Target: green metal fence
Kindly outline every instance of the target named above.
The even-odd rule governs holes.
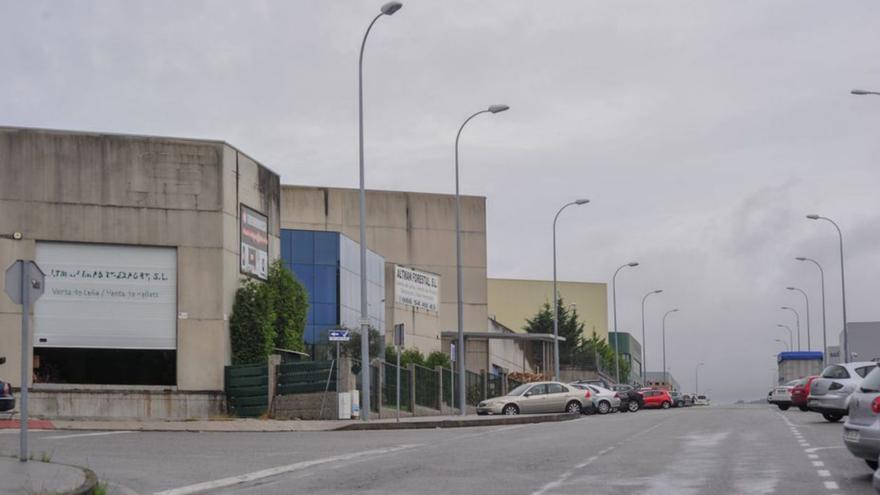
[[[239,365],[235,366],[225,366],[224,371],[224,385],[227,401],[228,412],[239,417],[257,417],[263,415],[268,409],[268,367],[264,365]]]
[[[397,386],[397,373],[396,375],[397,365],[385,362],[384,367],[385,375],[382,390],[382,395],[383,405],[387,407],[396,407],[397,395],[396,396]],[[401,367],[400,372],[400,400],[401,410],[406,410],[411,411],[412,407],[410,395],[411,386],[410,382],[411,381],[409,369]]]
[[[466,401],[468,405],[476,406],[478,403],[486,398],[484,394],[485,389],[484,388],[483,376],[480,374],[466,371],[466,384],[467,388]]]
[[[420,406],[436,409],[440,409],[439,404],[439,394],[440,380],[439,373],[435,370],[416,365],[415,368],[415,396],[416,404]]]
[[[500,375],[491,374],[486,377],[487,379],[487,398],[498,397],[503,395],[502,388],[503,390],[503,377],[504,376]]]
[[[336,391],[336,361],[299,361],[294,363],[287,363],[278,366],[278,384],[275,392],[280,395],[305,394],[315,392]]]
[[[453,373],[453,370],[444,368],[442,370],[443,398],[443,404],[448,407],[458,408],[460,404],[457,388],[457,375]]]

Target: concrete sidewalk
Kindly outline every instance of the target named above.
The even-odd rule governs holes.
[[[311,432],[334,431],[443,428],[487,426],[564,421],[578,418],[580,415],[564,414],[542,414],[540,415],[494,416],[433,416],[401,418],[399,423],[395,418],[376,419],[365,422],[357,420],[319,421],[239,419],[180,421],[96,420],[53,420],[51,424],[55,430],[124,431],[249,432]]]
[[[26,493],[30,494],[47,493],[62,495],[80,495],[91,494],[96,487],[97,479],[94,473],[90,470],[78,467],[34,460],[26,462],[20,462],[17,458],[3,457],[0,460],[0,489],[5,493]]]

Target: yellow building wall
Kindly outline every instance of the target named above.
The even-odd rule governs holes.
[[[511,329],[521,332],[526,324],[526,319],[533,317],[545,303],[550,303],[553,298],[553,281],[489,278],[488,283],[488,310],[490,317],[494,316],[497,321]],[[602,338],[608,337],[607,283],[565,282],[559,281],[557,285],[559,296],[566,305],[574,304],[580,321],[584,322],[584,336],[588,337],[594,332]]]

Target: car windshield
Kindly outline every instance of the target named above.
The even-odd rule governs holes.
[[[526,383],[527,384],[522,384],[516,387],[507,394],[507,395],[512,396],[519,396],[523,394],[530,386],[530,384]]]

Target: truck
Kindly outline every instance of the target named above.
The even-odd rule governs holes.
[[[822,371],[823,357],[823,353],[816,351],[795,351],[791,352],[780,352],[777,359],[778,367],[778,384],[781,385],[797,379],[815,375],[820,375]]]

